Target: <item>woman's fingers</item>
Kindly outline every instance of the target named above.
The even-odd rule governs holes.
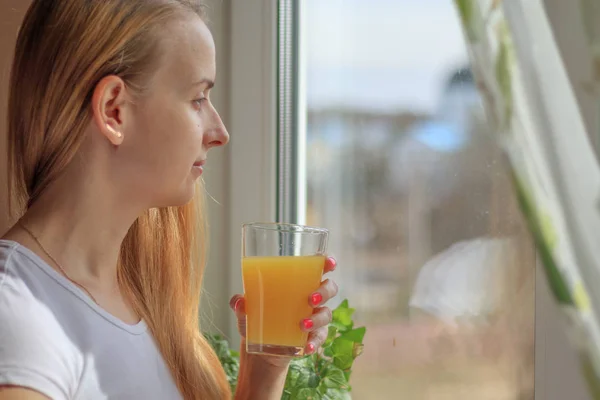
[[[236,316],[237,320],[238,330],[241,336],[245,338],[246,332],[246,323],[245,304],[245,300],[243,296],[238,294],[233,296],[230,301],[230,307],[234,312]]]
[[[310,333],[309,332],[308,340],[305,349],[305,354],[313,354],[316,350],[322,346],[327,338],[328,332],[328,327],[322,327]]]
[[[338,294],[338,285],[332,280],[326,279],[316,291],[309,296],[309,304],[315,309],[313,315],[309,318],[302,320],[300,326],[304,331],[309,332],[308,339],[305,349],[305,354],[313,354],[322,346],[327,338],[328,332],[327,326],[332,320],[332,311],[327,307],[320,306]],[[328,257],[325,262],[324,273],[332,272],[336,269],[337,261],[332,257]]]
[[[317,330],[328,325],[332,320],[332,311],[327,307],[318,307],[312,316],[301,321],[300,325],[302,330],[309,332]]]
[[[336,283],[330,279],[326,279],[316,291],[309,296],[309,302],[313,307],[317,307],[320,305],[325,303],[329,300],[337,295],[338,291],[338,287]],[[331,272],[335,270],[337,265],[337,261],[332,257],[328,257],[325,262],[324,273]]]
[[[324,270],[324,274],[325,273],[331,272],[335,270],[337,266],[337,262],[335,258],[331,257],[328,257],[325,262]]]
[[[230,308],[235,312],[236,316],[240,317],[245,316],[245,300],[243,296],[244,295],[236,294],[231,299],[229,305],[230,303]]]
[[[337,295],[338,291],[338,287],[336,283],[330,279],[326,279],[326,280],[322,282],[320,287],[313,293],[309,297],[309,302],[312,307],[317,307],[325,303],[329,300]]]

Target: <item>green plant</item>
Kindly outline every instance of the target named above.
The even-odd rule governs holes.
[[[366,331],[365,327],[354,328],[354,323],[352,316],[355,310],[349,307],[348,301],[344,300],[333,312],[333,320],[328,329],[328,337],[321,350],[317,353],[312,355],[294,359],[291,362],[284,389],[282,400],[335,400],[350,399],[351,388],[349,384],[353,362],[363,351],[363,341]],[[227,341],[219,335],[206,335],[209,341],[215,350],[224,367],[233,391],[235,390],[239,368],[239,353],[230,349]]]

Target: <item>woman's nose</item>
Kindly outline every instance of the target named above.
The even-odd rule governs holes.
[[[212,130],[212,132],[209,136],[207,145],[209,148],[214,147],[222,146],[226,145],[229,141],[229,136],[228,132],[222,123],[221,126],[217,128]]]
[[[220,116],[217,111],[213,109],[214,113],[214,122],[211,129],[207,133],[205,136],[206,140],[206,145],[208,148],[222,146],[226,145],[229,141],[229,134]]]

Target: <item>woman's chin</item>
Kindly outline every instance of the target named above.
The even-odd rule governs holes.
[[[158,208],[171,207],[178,207],[186,205],[192,201],[196,193],[195,189],[195,185],[194,185],[173,195],[166,196],[158,202],[155,202],[159,205],[154,206]]]
[[[171,206],[176,207],[187,205],[189,203],[193,200],[195,193],[195,191],[193,187],[190,191],[180,195],[179,197],[173,199],[173,204],[171,204]]]

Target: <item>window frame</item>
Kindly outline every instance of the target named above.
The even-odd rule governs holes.
[[[229,130],[231,137],[229,148],[229,183],[228,187],[229,209],[227,225],[229,267],[227,283],[228,293],[243,293],[241,274],[241,227],[243,223],[258,221],[271,221],[276,217],[277,151],[277,0],[257,0],[253,1],[230,1],[230,50]],[[239,336],[235,316],[228,310],[229,322],[225,332],[235,348],[239,345]]]

